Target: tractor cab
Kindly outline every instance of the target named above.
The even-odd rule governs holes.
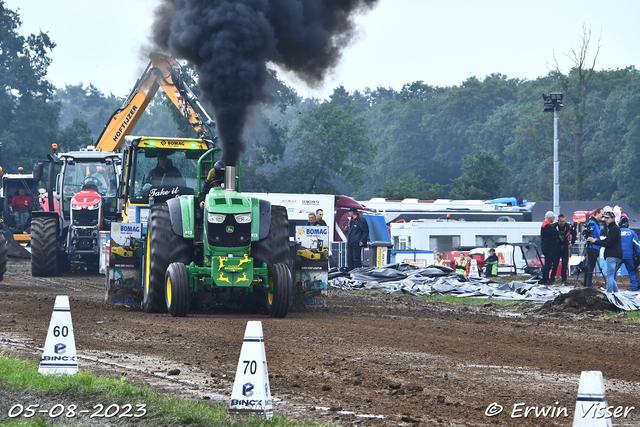
[[[16,241],[28,242],[31,225],[31,214],[33,207],[38,201],[32,174],[4,174],[2,177],[2,216],[4,223],[8,230],[12,232]]]
[[[115,220],[120,211],[118,203],[117,192],[119,181],[120,154],[88,147],[85,149],[48,156],[48,160],[37,164],[34,168],[34,177],[39,182],[44,173],[44,165],[47,164],[47,186],[40,199],[38,210],[34,209],[32,221],[32,271],[33,276],[52,276],[68,269],[73,262],[80,263],[92,268],[98,266],[99,244],[99,232],[107,228],[109,223]]]
[[[161,203],[180,195],[197,195],[200,189],[198,185],[206,178],[207,170],[198,170],[198,159],[208,150],[213,147],[213,141],[198,139],[131,137],[127,135],[123,154],[124,158],[124,181],[120,193],[123,200],[123,208],[122,217],[124,222],[137,222],[142,223],[145,230],[149,207],[155,203]]]

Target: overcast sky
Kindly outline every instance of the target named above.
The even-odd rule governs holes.
[[[583,25],[592,30],[591,60],[599,42],[600,48],[596,69],[612,69],[638,65],[640,61],[640,0],[571,0],[551,2],[523,0],[380,0],[378,6],[368,14],[357,18],[359,34],[346,51],[340,64],[321,89],[311,89],[287,76],[286,81],[294,86],[301,96],[327,97],[338,84],[351,91],[382,86],[399,90],[403,84],[421,80],[433,86],[457,86],[471,76],[482,78],[492,73],[502,73],[511,78],[536,79],[555,67],[554,54],[564,72],[573,64],[567,56],[580,49]],[[57,45],[50,56],[53,60],[48,77],[57,88],[67,84],[92,83],[106,94],[127,95],[149,60],[141,52],[144,48],[153,19],[153,10],[158,0],[4,0],[6,8],[18,10],[23,24],[19,31],[24,34],[46,31]]]

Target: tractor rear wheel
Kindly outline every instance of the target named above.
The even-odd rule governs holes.
[[[279,263],[272,266],[269,270],[269,280],[272,290],[266,292],[266,304],[269,315],[276,318],[284,318],[287,314],[291,305],[292,293],[292,280],[289,268],[285,265]]]
[[[165,274],[171,262],[181,262],[188,265],[190,258],[190,245],[184,238],[173,232],[169,210],[167,203],[159,203],[153,205],[150,209],[146,242],[146,254],[145,259],[143,308],[147,313],[165,312],[167,307],[165,299]]]
[[[5,236],[3,231],[0,228],[0,281],[3,280],[5,272],[7,271],[8,249],[6,236]]]
[[[57,251],[57,225],[58,219],[51,217],[34,217],[31,222],[31,254],[32,276],[55,276],[59,274]]]
[[[190,292],[188,274],[184,263],[176,263],[171,263],[167,269],[165,277],[165,299],[167,310],[173,317],[186,317],[190,302]]]

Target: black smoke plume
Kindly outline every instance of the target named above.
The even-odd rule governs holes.
[[[199,71],[199,83],[204,99],[213,105],[224,157],[227,164],[235,164],[244,148],[241,139],[245,121],[250,107],[269,98],[264,89],[267,78],[267,64],[271,62],[293,72],[310,85],[317,85],[339,62],[342,50],[352,38],[355,31],[353,17],[356,13],[367,11],[374,7],[378,0],[164,0],[155,12],[156,18],[153,27],[153,43],[176,58],[185,59]]]

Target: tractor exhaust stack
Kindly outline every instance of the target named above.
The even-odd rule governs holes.
[[[236,191],[237,188],[236,183],[236,166],[231,166],[227,165],[225,169],[225,190],[234,191]]]

